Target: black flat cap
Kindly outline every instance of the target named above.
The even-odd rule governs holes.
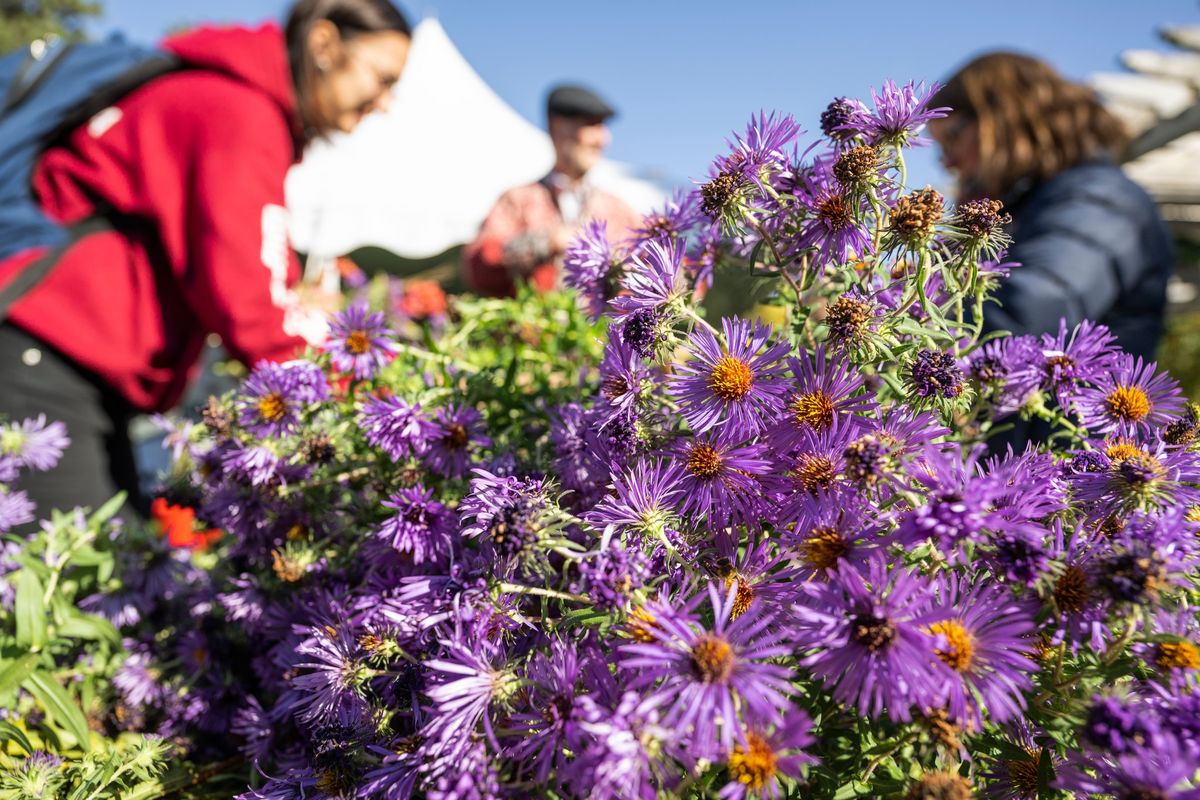
[[[606,120],[616,115],[616,110],[592,90],[578,85],[558,85],[551,90],[547,99],[547,114],[568,117],[591,117]]]

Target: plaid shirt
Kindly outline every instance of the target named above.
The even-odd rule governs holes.
[[[538,291],[548,291],[558,284],[561,257],[552,255],[550,241],[555,231],[565,223],[560,205],[569,210],[577,205],[579,213],[572,226],[577,229],[589,220],[600,219],[607,220],[609,241],[615,243],[628,237],[632,229],[640,226],[641,217],[620,199],[585,183],[573,198],[556,199],[554,173],[541,181],[509,190],[501,196],[483,223],[475,240],[463,251],[466,282],[472,291],[485,296],[514,296],[516,278],[525,276]]]

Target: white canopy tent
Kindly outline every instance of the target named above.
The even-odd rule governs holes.
[[[508,188],[537,180],[551,168],[554,154],[547,134],[519,115],[491,90],[456,48],[436,19],[426,18],[415,28],[409,61],[388,112],[370,116],[352,133],[314,144],[288,176],[287,196],[292,218],[292,242],[297,249],[323,260],[370,244],[407,258],[427,258],[471,239],[496,198]],[[634,177],[629,166],[604,161],[593,171],[594,182],[623,198],[638,211],[647,211],[663,199],[665,193],[651,182]]]

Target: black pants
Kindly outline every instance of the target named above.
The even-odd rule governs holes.
[[[65,423],[70,443],[57,467],[47,472],[23,471],[15,484],[37,504],[37,518],[49,518],[51,510],[87,506],[94,510],[121,490],[130,493],[122,516],[145,515],[128,428],[132,410],[118,394],[96,377],[27,333],[7,323],[0,323],[0,415],[13,422],[44,413],[48,422],[57,420]]]

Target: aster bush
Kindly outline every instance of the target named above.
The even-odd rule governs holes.
[[[1042,337],[981,336],[981,309],[1006,265],[1003,206],[992,200],[951,207],[932,189],[905,186],[904,148],[920,145],[931,87],[886,83],[868,103],[839,98],[822,114],[822,136],[804,148],[789,115],[756,114],[691,193],[679,195],[617,248],[594,226],[567,253],[568,294],[453,303],[436,326],[403,330],[357,306],[337,318],[330,347],[293,363],[258,366],[235,393],[208,403],[202,424],[184,434],[168,496],[223,533],[199,562],[206,568],[157,629],[129,645],[160,673],[155,683],[129,682],[128,711],[168,725],[194,760],[241,760],[242,798],[802,798],[1193,798],[1200,764],[1200,618],[1196,615],[1200,415],[1157,366],[1128,359],[1105,328],[1089,323]],[[737,318],[709,321],[698,303],[718,270],[747,270],[787,313],[782,325]],[[1043,443],[1015,451],[1000,444],[1015,421],[1042,427]],[[172,716],[159,692],[191,711]]]

